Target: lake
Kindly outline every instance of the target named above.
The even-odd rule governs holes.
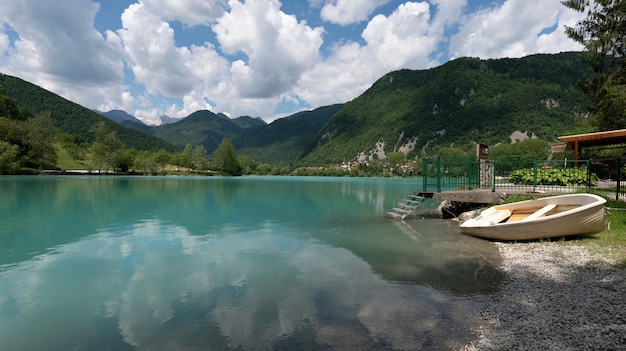
[[[439,219],[435,212],[437,203],[428,199],[418,211],[418,218],[402,222],[385,218],[385,214],[408,194],[421,189],[421,179],[290,177],[224,177],[0,176],[0,343],[2,350],[446,350],[459,348],[472,338],[486,296],[500,288],[504,276],[497,267],[498,251],[487,242],[459,234],[456,222]]]

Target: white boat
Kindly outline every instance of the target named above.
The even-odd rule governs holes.
[[[500,240],[528,240],[575,235],[595,234],[604,230],[606,225],[605,199],[597,195],[582,193],[554,196],[493,206],[481,212],[479,216],[468,220],[459,225],[461,230],[464,234],[479,237]]]

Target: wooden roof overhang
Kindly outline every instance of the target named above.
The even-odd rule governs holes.
[[[583,148],[603,146],[608,146],[622,144],[626,144],[626,129],[619,130],[616,130],[599,132],[557,137],[563,143],[551,145],[554,152],[569,150],[574,150],[575,155],[574,156],[577,161],[580,157],[580,153]]]

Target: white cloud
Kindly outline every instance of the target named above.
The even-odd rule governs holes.
[[[581,44],[577,43],[565,35],[565,26],[570,27],[576,27],[577,23],[582,20],[584,16],[580,13],[564,7],[559,13],[558,18],[558,27],[554,32],[546,34],[541,34],[537,39],[537,52],[546,53],[552,53],[568,51],[582,51],[585,49]]]
[[[140,0],[150,12],[169,20],[177,20],[181,22],[192,26],[199,25],[208,25],[212,23],[218,18],[223,15],[227,8],[227,0]]]
[[[553,52],[565,50],[575,50],[580,48],[562,33],[563,29],[560,25],[556,33],[542,37],[539,35],[546,29],[558,25],[561,21],[571,19],[573,13],[565,10],[563,5],[559,1],[549,0],[541,0],[530,4],[525,0],[507,0],[501,6],[482,10],[477,13],[469,15],[463,22],[458,34],[451,37],[449,50],[452,56],[476,56],[482,58],[513,57],[520,57],[544,50],[544,52]]]
[[[362,35],[367,43],[366,50],[370,59],[374,58],[379,68],[380,76],[390,70],[402,68],[422,68],[430,65],[428,56],[436,48],[439,37],[431,30],[430,21],[430,9],[428,3],[424,2],[419,3],[409,2],[400,5],[389,17],[378,15],[372,19],[365,29]]]
[[[456,22],[462,15],[463,10],[467,4],[467,0],[430,0],[431,4],[436,7],[436,22],[441,26],[448,24],[452,24]]]
[[[330,56],[311,70],[303,74],[295,91],[297,95],[314,106],[320,106],[335,103],[346,102],[351,100],[363,92],[371,83],[374,76],[369,67],[364,66],[361,60],[363,59],[361,46],[357,43],[353,42],[333,48]]]
[[[87,0],[66,0],[61,7],[57,1],[45,0],[26,0],[17,2],[4,2],[0,4],[0,20],[17,32],[19,36],[8,51],[8,55],[3,58],[2,67],[13,73],[18,73],[24,78],[41,85],[77,85],[87,86],[120,84],[123,78],[122,69],[124,64],[116,57],[119,50],[115,42],[109,41],[93,28],[93,22],[99,5]]]
[[[0,32],[0,55],[4,55],[4,53],[8,50],[9,46],[9,40],[8,35],[5,34]]]
[[[322,28],[312,29],[303,22],[298,22],[294,16],[289,16],[282,12],[278,1],[249,0],[243,4],[236,0],[229,1],[231,10],[218,20],[213,29],[224,52],[233,55],[244,52],[248,62],[237,60],[232,63],[230,70],[237,93],[242,98],[266,98],[275,97],[291,88],[305,71],[313,67],[318,59],[318,52],[322,42]]]
[[[430,24],[430,9],[427,3],[408,2],[400,5],[390,16],[377,15],[369,23],[361,35],[367,44],[362,46],[355,42],[350,42],[333,48],[329,57],[319,64],[311,71],[306,73],[300,81],[296,94],[315,106],[348,101],[361,94],[377,79],[389,71],[404,68],[424,68],[436,65],[428,57],[435,50],[442,31],[433,29]]]
[[[325,5],[321,8],[321,18],[327,21],[335,24],[346,25],[367,20],[375,9],[389,2],[389,0],[327,0]]]
[[[158,17],[146,10],[142,4],[134,4],[125,10],[122,16],[123,29],[119,30],[118,34],[122,39],[128,58],[128,63],[134,72],[137,82],[145,85],[149,93],[154,94],[160,93],[167,96],[181,96],[191,91],[193,84],[193,77],[185,62],[189,56],[189,49],[176,47],[172,28]]]

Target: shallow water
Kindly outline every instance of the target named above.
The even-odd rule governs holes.
[[[401,179],[287,177],[0,177],[0,345],[7,350],[344,350],[455,349],[471,338],[484,295],[497,290],[502,279],[494,247],[483,241],[458,234],[455,223],[438,219],[434,214],[435,202],[424,202],[419,218],[403,222],[386,219],[383,215],[408,194],[420,188],[419,179]]]

